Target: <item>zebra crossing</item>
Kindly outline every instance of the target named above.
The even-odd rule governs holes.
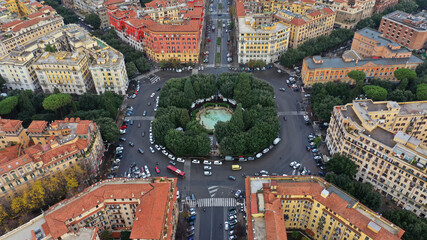
[[[186,203],[188,203],[190,207],[230,207],[238,205],[236,199],[232,198],[202,198],[204,199],[199,199],[195,201],[194,200],[190,200]]]
[[[284,112],[278,112],[278,115],[280,116],[289,115],[287,116],[292,115],[306,115],[304,111],[298,111],[300,112],[294,111],[288,111]]]
[[[149,79],[152,84],[153,84],[160,80],[160,77],[154,74],[153,74],[149,76]]]
[[[211,186],[209,187],[208,188],[209,193],[211,197],[212,198],[213,198],[217,192],[219,188],[219,186]]]
[[[154,116],[128,116],[130,117],[125,117],[126,120],[135,120],[137,121],[150,120],[150,121],[154,120]]]

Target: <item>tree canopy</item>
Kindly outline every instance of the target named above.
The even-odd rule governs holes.
[[[95,29],[99,29],[101,24],[101,21],[98,15],[94,13],[89,13],[91,14],[86,15],[85,20],[85,22],[89,24]]]
[[[208,154],[211,148],[207,130],[201,126],[199,122],[190,119],[191,103],[198,99],[204,99],[216,95],[217,92],[221,93],[224,97],[234,99],[238,102],[231,120],[227,122],[217,122],[214,133],[220,146],[221,154],[236,155],[253,154],[270,145],[277,136],[279,125],[273,97],[273,88],[267,83],[245,73],[239,74],[224,73],[219,75],[217,82],[214,75],[193,75],[185,78],[168,80],[160,94],[159,109],[153,122],[153,135],[157,142],[165,146],[178,156],[195,155],[199,156]]]
[[[329,170],[337,174],[343,174],[348,176],[352,178],[356,173],[357,171],[357,165],[345,155],[337,154],[336,154],[327,162],[327,166]]]
[[[387,90],[379,86],[369,85],[363,87],[363,91],[364,91],[367,97],[367,98],[372,99],[375,101],[382,101],[387,99],[387,94],[388,94]]]
[[[420,101],[427,100],[427,84],[425,83],[418,85],[416,93],[417,99]]]
[[[356,81],[356,82],[360,81],[364,81],[366,77],[366,76],[365,72],[357,70],[352,70],[354,71],[351,71],[347,74],[349,78],[350,78]]]
[[[18,97],[16,96],[11,96],[6,98],[1,101],[0,102],[0,115],[6,115],[11,113],[17,105],[18,103]]]

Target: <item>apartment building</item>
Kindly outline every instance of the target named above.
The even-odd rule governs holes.
[[[358,1],[344,0],[316,0],[317,3],[328,7],[334,10],[336,14],[335,24],[343,28],[350,29],[354,28],[359,21],[365,18],[369,17],[373,15],[375,6],[376,0],[362,0]]]
[[[18,17],[24,17],[30,14],[30,11],[24,3],[18,0],[8,0],[4,5],[8,10],[11,13],[18,15]]]
[[[10,53],[11,50],[18,48],[27,43],[45,35],[60,28],[64,25],[63,18],[55,13],[47,17],[39,17],[24,21],[19,23],[15,25],[8,31],[4,32],[0,34],[3,37],[0,41],[0,58]],[[8,29],[4,25],[2,29]]]
[[[312,239],[344,239],[385,240],[400,239],[405,231],[368,208],[340,189],[321,178],[313,176],[286,176],[284,177],[273,177],[257,178],[247,177],[245,181],[247,210],[247,235],[249,240],[262,239],[268,239],[287,240],[287,231],[297,230],[302,231]]]
[[[101,40],[92,36],[82,28],[74,24],[70,24],[51,32],[28,43],[13,51],[8,55],[0,59],[0,73],[6,81],[6,86],[12,89],[26,89],[35,90],[40,88],[46,92],[53,93],[55,88],[65,93],[82,94],[90,90],[94,90],[99,94],[108,91],[113,91],[118,94],[122,95],[126,94],[127,87],[129,82],[127,74],[123,55],[119,52],[111,47]],[[59,52],[45,52],[45,48],[48,44],[56,48]]]
[[[415,50],[423,48],[425,43],[427,40],[427,11],[423,9],[423,11],[417,14],[410,14],[400,11],[396,11],[389,14],[383,16],[378,30],[384,34],[383,36],[402,45]]]
[[[386,9],[390,7],[394,6],[398,4],[398,0],[376,0],[375,6],[374,9],[374,13],[381,13]]]
[[[42,215],[30,221],[37,222],[41,224],[27,224],[24,229],[20,228],[13,230],[5,235],[5,239],[16,239],[17,236],[29,239],[36,229],[43,239],[60,239],[67,240],[88,239],[97,240],[104,230],[111,231],[114,238],[120,238],[120,231],[127,230],[131,232],[130,239],[174,240],[179,211],[177,199],[177,179],[161,177],[152,179],[112,179],[99,182],[89,187],[82,192],[51,207]]]
[[[367,27],[356,32],[353,39],[351,49],[357,52],[361,57],[366,58],[407,58],[411,56],[412,52],[408,49],[399,44],[384,37],[382,33],[376,30]]]
[[[397,103],[392,101],[376,102],[369,100],[359,100],[342,106],[334,107],[327,134],[326,140],[327,146],[331,154],[340,153],[346,155],[358,165],[358,171],[355,177],[360,181],[371,183],[375,189],[388,198],[396,202],[398,206],[411,211],[422,218],[427,216],[427,208],[425,204],[427,199],[427,130],[426,113],[427,101]]]
[[[174,58],[178,59],[182,62],[198,62],[200,50],[200,44],[203,21],[204,9],[202,1],[187,1],[170,2],[163,0],[157,0],[146,4],[146,7],[138,11],[135,7],[119,8],[115,6],[108,6],[109,15],[111,24],[115,29],[119,37],[128,43],[133,47],[146,53],[149,58],[157,62]]]
[[[392,81],[398,81],[394,76],[394,71],[400,68],[414,69],[424,61],[413,55],[411,51],[394,42],[387,39],[379,32],[369,28],[365,28],[356,32],[354,38],[351,50],[345,52],[342,57],[324,58],[320,56],[307,57],[303,61],[301,76],[305,86],[309,87],[316,83],[325,83],[331,81],[341,81],[353,84],[353,80],[347,76],[347,73],[354,70],[362,71],[366,73],[366,78],[375,78],[384,79]]]
[[[336,16],[336,12],[327,7],[319,6],[313,6],[310,8],[297,8],[293,11],[289,10],[280,10],[273,16],[278,20],[282,22],[291,28],[290,32],[289,43],[289,47],[295,48],[307,41],[311,39],[326,35],[328,35],[332,32]]]
[[[260,22],[256,15],[252,16],[247,16],[238,18],[238,62],[244,64],[252,60],[261,60],[270,63],[278,61],[280,57],[288,49],[290,30],[291,28],[279,22],[272,22],[272,15],[266,17],[270,20]]]
[[[25,189],[30,182],[51,174],[68,168],[74,164],[79,163],[83,163],[91,167],[95,175],[102,161],[104,147],[103,142],[97,125],[93,121],[70,118],[66,118],[63,120],[57,120],[49,124],[45,121],[33,121],[26,130],[22,126],[22,122],[18,120],[0,119],[0,144],[1,149],[0,154],[0,196],[12,194],[21,189]]]
[[[40,85],[44,92],[53,93],[55,89],[59,89],[63,93],[77,94],[80,95],[86,92],[92,88],[91,76],[88,67],[88,57],[86,54],[77,52],[72,53],[61,51],[56,53],[44,52],[33,64]]]

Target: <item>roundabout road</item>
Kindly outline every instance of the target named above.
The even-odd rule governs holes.
[[[233,198],[233,192],[237,189],[244,189],[244,182],[243,173],[250,175],[265,169],[270,173],[285,174],[289,175],[298,174],[288,165],[292,161],[299,162],[314,174],[318,172],[310,153],[305,150],[307,143],[307,135],[313,131],[312,127],[305,125],[301,112],[297,112],[297,102],[302,100],[300,92],[294,92],[286,85],[287,73],[278,73],[276,67],[268,70],[254,72],[254,76],[267,81],[273,86],[276,98],[276,107],[280,115],[280,132],[281,142],[261,158],[254,161],[240,162],[223,162],[222,166],[212,165],[212,176],[203,176],[203,164],[191,164],[188,159],[185,163],[177,163],[176,167],[186,172],[186,178],[178,181],[178,186],[182,199],[189,194],[194,193],[197,199],[215,198],[218,204],[227,205],[226,200],[220,200]],[[161,80],[153,84],[147,79],[141,80],[141,91],[135,99],[126,99],[126,104],[134,107],[134,119],[141,119],[134,121],[134,125],[129,125],[128,132],[123,136],[128,140],[124,143],[124,158],[116,175],[122,177],[124,172],[128,170],[132,162],[136,162],[139,167],[146,165],[150,168],[151,176],[161,176],[176,177],[165,170],[170,160],[160,152],[150,153],[149,130],[150,120],[155,114],[154,110],[155,100],[159,93],[156,89],[163,86],[165,81],[173,77],[182,77],[189,76],[189,72],[182,73],[166,72],[155,73]],[[214,227],[225,220],[221,217],[214,216],[208,221],[197,222],[196,227],[200,224],[202,229],[210,229],[209,225]],[[204,73],[215,73],[228,72],[227,68],[206,68]],[[232,163],[242,165],[242,171],[231,171]],[[158,162],[161,173],[157,175],[153,169]],[[229,175],[236,176],[236,181],[227,179]],[[137,149],[142,148],[145,152],[142,156]],[[284,92],[278,90],[283,86],[287,90]],[[148,111],[146,118],[142,117],[144,111]],[[129,142],[135,143],[134,147],[129,146]],[[144,138],[141,134],[142,130],[146,133]],[[283,116],[287,116],[287,121],[283,121]],[[149,97],[154,91],[155,97]],[[220,212],[227,211],[223,207]],[[141,128],[138,128],[138,123],[141,123]]]

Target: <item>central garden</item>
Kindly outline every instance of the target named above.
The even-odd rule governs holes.
[[[163,88],[160,94],[159,107],[153,122],[153,134],[157,143],[166,147],[177,156],[207,156],[211,149],[211,142],[209,135],[214,134],[219,144],[219,149],[222,155],[253,155],[272,144],[273,140],[277,137],[280,126],[275,105],[273,88],[266,82],[258,79],[247,73],[224,73],[217,76],[200,74],[178,79],[170,79]]]

